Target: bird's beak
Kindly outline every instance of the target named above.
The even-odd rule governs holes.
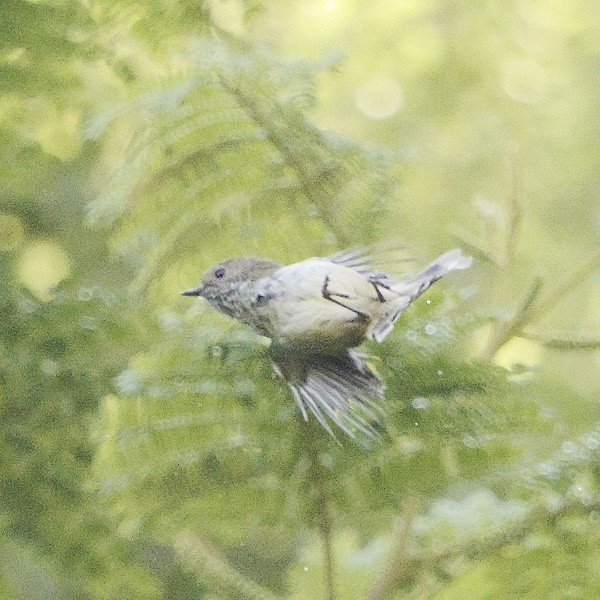
[[[201,296],[202,294],[202,286],[199,287],[194,289],[187,290],[182,292],[181,295],[186,296]]]

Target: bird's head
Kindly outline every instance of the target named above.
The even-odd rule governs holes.
[[[281,265],[274,261],[268,259],[252,257],[238,257],[219,262],[207,269],[202,276],[199,285],[195,288],[182,292],[183,296],[199,296],[205,298],[211,305],[228,313],[227,306],[235,295],[239,293],[244,284],[257,281],[274,273]]]

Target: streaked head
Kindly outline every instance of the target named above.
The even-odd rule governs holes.
[[[219,262],[205,271],[201,278],[199,285],[195,288],[181,293],[186,296],[200,296],[206,299],[214,306],[223,311],[224,305],[231,295],[239,291],[241,283],[257,281],[268,276],[282,266],[277,262],[267,259],[252,257],[238,257]]]

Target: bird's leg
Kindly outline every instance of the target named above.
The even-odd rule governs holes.
[[[361,310],[353,308],[334,298],[333,296],[340,298],[349,298],[350,296],[346,294],[332,292],[328,289],[329,277],[330,276],[326,275],[322,288],[322,296],[326,299],[354,313],[362,319],[369,319],[369,315]]]
[[[386,302],[386,300],[382,293],[381,292],[377,283],[373,281],[369,282],[372,284],[375,290],[379,301],[383,303],[384,302]]]

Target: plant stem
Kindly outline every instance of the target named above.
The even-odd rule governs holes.
[[[242,598],[246,600],[278,600],[279,597],[268,591],[240,573],[222,556],[198,535],[188,531],[182,531],[172,541],[172,545],[181,562],[199,581],[211,585],[218,594],[228,598]]]
[[[263,128],[270,143],[281,153],[289,167],[293,170],[307,199],[317,208],[320,218],[342,246],[350,246],[353,237],[341,223],[339,205],[335,200],[342,187],[344,169],[335,156],[328,152],[322,142],[320,133],[307,123],[302,123],[302,131],[294,130],[294,124],[284,113],[281,106],[269,99],[264,99],[264,106],[220,73],[219,80],[224,89],[232,95],[251,118]]]
[[[333,547],[332,549],[330,522],[329,516],[326,511],[320,520],[319,527],[322,542],[324,557],[325,581],[326,596],[327,600],[335,600],[335,583],[334,562]]]
[[[389,574],[384,575],[387,579],[379,592],[374,588],[367,600],[384,600],[389,597],[420,574],[436,570],[444,564],[456,559],[473,559],[489,555],[510,544],[520,541],[532,532],[535,528],[554,523],[561,518],[576,514],[589,514],[600,509],[600,500],[584,504],[579,502],[567,503],[558,508],[552,509],[547,508],[542,505],[531,510],[528,516],[511,525],[507,525],[501,530],[490,535],[440,550],[421,554],[404,555],[403,560],[398,563],[391,562]]]
[[[531,320],[536,320],[540,318],[549,311],[567,295],[573,291],[578,285],[600,268],[600,252],[597,252],[581,265],[571,274],[566,278],[540,302],[536,306],[531,316]]]
[[[537,278],[521,305],[510,320],[499,325],[495,330],[484,352],[485,358],[492,358],[502,346],[514,337],[528,337],[532,339],[532,335],[526,335],[522,333],[526,325],[539,319],[553,308],[570,293],[582,282],[600,268],[600,252],[593,255],[560,283],[544,299],[537,301],[541,290],[541,279]],[[574,342],[561,344],[557,341],[554,347],[577,349],[594,349],[596,345],[593,341],[586,345]]]
[[[418,514],[421,504],[415,496],[410,496],[405,506],[402,522],[397,532],[395,545],[388,566],[370,591],[367,596],[367,600],[385,600],[395,589],[398,581],[402,576],[406,568],[410,561],[408,550],[414,520]]]
[[[542,280],[538,277],[534,282],[532,287],[511,319],[498,325],[492,335],[484,352],[484,357],[491,359],[496,354],[498,350],[514,337],[519,335],[522,329],[530,320],[533,309],[542,287]]]
[[[310,421],[303,424],[303,433],[299,439],[300,449],[308,461],[308,477],[309,495],[312,500],[312,514],[321,540],[323,552],[323,568],[325,575],[324,587],[326,600],[336,600],[335,585],[335,562],[332,541],[332,524],[328,484],[329,474],[323,463],[321,450],[317,438],[323,433],[314,422]]]
[[[573,339],[551,338],[547,338],[534,334],[525,332],[521,334],[523,338],[538,342],[548,348],[556,350],[579,350],[583,351],[600,349],[600,339]]]
[[[510,162],[510,186],[507,201],[507,218],[505,240],[502,261],[502,266],[506,267],[512,259],[522,220],[522,211],[520,201],[522,190],[522,176],[520,167],[518,150],[515,147],[511,153]]]

